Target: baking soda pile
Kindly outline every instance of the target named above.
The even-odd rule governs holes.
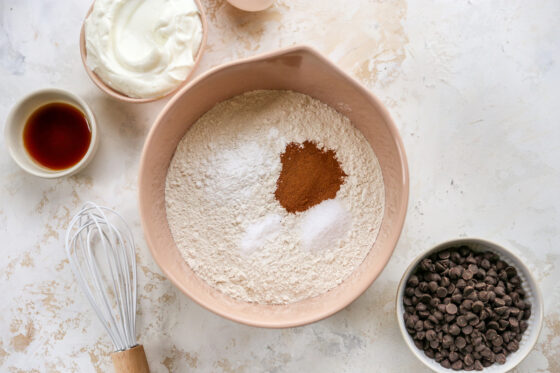
[[[338,285],[360,265],[375,241],[384,212],[384,189],[380,166],[368,142],[346,117],[321,102],[303,94],[287,91],[253,91],[217,104],[192,126],[181,141],[171,162],[166,181],[166,204],[168,223],[175,241],[185,260],[198,276],[220,291],[238,300],[270,304],[286,304],[322,294]],[[316,178],[323,184],[309,183],[293,175],[299,170],[287,167],[289,159],[293,162],[299,151],[308,153],[314,159],[303,159],[301,164],[310,167],[324,164],[332,169],[332,176],[326,178],[324,172],[316,172]],[[326,196],[320,200],[314,200],[318,193]],[[291,201],[282,200],[282,194]]]

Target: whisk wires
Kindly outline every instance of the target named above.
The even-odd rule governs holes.
[[[66,233],[65,246],[70,264],[79,284],[95,312],[111,339],[116,351],[123,351],[136,345],[136,300],[137,296],[136,281],[137,274],[134,242],[130,229],[121,215],[111,209],[87,202],[71,221]]]

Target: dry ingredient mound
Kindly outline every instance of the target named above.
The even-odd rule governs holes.
[[[334,151],[329,149],[319,149],[312,141],[304,141],[303,144],[289,143],[280,157],[282,164],[280,175],[277,181],[275,196],[279,203],[289,212],[302,212],[318,204],[325,200],[335,198],[346,175],[341,168]]]
[[[219,103],[201,117],[188,131],[178,145],[167,174],[165,198],[168,223],[174,239],[185,260],[198,276],[218,290],[236,299],[267,304],[287,304],[322,294],[337,286],[359,266],[375,242],[384,212],[384,188],[381,170],[377,159],[365,137],[353,126],[348,118],[325,104],[306,95],[289,91],[267,91],[249,92]],[[275,197],[282,169],[281,156],[291,149],[291,143],[305,147],[308,142],[324,153],[332,151],[339,163],[341,184],[323,202],[307,206],[308,210],[289,212]]]

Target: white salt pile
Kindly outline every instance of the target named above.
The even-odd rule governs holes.
[[[303,247],[314,252],[324,249],[328,249],[339,246],[340,240],[344,238],[352,226],[352,216],[337,199],[330,199],[322,202],[306,211],[301,224],[301,240]]]

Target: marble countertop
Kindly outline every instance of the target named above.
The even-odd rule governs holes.
[[[0,372],[111,372],[110,341],[78,288],[64,254],[63,235],[70,218],[84,201],[92,200],[119,210],[130,224],[137,239],[139,277],[138,336],[145,347],[152,372],[426,372],[404,344],[395,320],[394,299],[401,273],[416,255],[441,241],[456,237],[475,236],[500,242],[522,257],[538,279],[545,298],[545,323],[537,346],[515,372],[560,372],[560,137],[558,93],[560,85],[560,4],[557,0],[513,1],[279,0],[268,11],[251,15],[233,9],[222,0],[203,0],[209,23],[208,47],[196,74],[222,63],[293,44],[310,44],[373,91],[387,105],[400,130],[408,153],[411,176],[410,202],[405,227],[393,257],[380,277],[358,300],[334,316],[309,326],[282,330],[257,329],[227,321],[201,308],[173,287],[153,261],[144,240],[138,215],[136,183],[140,152],[150,126],[165,102],[139,105],[119,103],[99,91],[88,78],[81,64],[78,46],[79,28],[89,5],[89,1],[31,0],[3,0],[0,4],[0,119],[3,124],[10,108],[22,96],[41,87],[61,87],[79,94],[90,104],[98,120],[102,136],[99,150],[93,162],[79,175],[59,180],[42,180],[24,173],[10,158],[0,137],[0,295]]]

